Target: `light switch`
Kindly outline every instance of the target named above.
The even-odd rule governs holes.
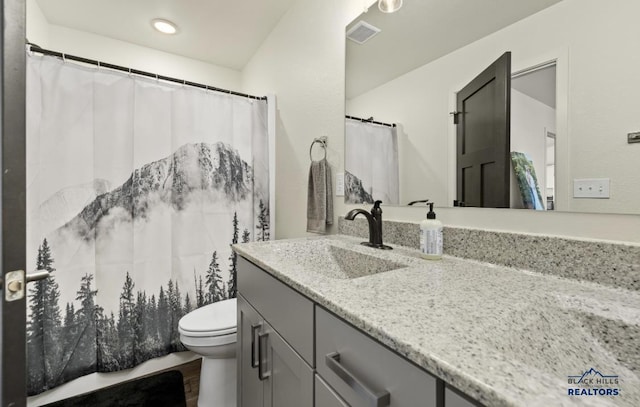
[[[573,179],[573,198],[579,198],[604,199],[610,199],[610,179],[606,178],[600,179]]]
[[[336,176],[336,196],[344,196],[344,173],[337,173]]]

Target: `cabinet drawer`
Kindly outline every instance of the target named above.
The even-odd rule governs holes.
[[[315,388],[314,407],[349,407],[349,405],[344,402],[326,383],[316,373],[315,378]]]
[[[242,257],[238,257],[237,270],[237,278],[238,290],[242,295],[270,324],[309,365],[314,366],[313,351],[313,336],[314,306],[312,302],[286,285],[278,281],[266,272]]]
[[[446,386],[444,394],[445,394],[445,407],[480,407],[483,406],[479,403],[474,401],[449,387],[450,386]]]
[[[389,404],[379,404],[394,407],[437,406],[437,385],[435,377],[420,369],[356,329],[350,326],[325,310],[316,306],[316,368],[319,375],[352,407],[368,407],[376,404],[372,401],[378,398],[382,399],[389,393]]]

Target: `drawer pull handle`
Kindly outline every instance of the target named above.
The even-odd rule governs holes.
[[[371,407],[385,407],[390,405],[390,393],[386,391],[377,392],[368,388],[365,384],[358,379],[340,363],[340,353],[334,352],[326,355],[325,362],[328,368],[337,375],[353,390],[368,401]]]
[[[259,323],[251,325],[251,368],[255,368],[258,367],[259,363],[256,357],[257,352],[256,351],[256,347],[257,343],[256,338],[256,334],[261,327],[262,327],[262,323]]]
[[[264,353],[266,353],[266,349],[263,350],[263,348],[266,348],[267,341],[269,334],[267,333],[262,333],[258,335],[258,377],[260,381],[262,381],[270,377],[271,373],[270,371],[264,372],[263,369],[263,363],[266,364],[266,362],[264,359]]]

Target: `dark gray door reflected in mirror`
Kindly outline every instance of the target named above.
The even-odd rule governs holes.
[[[457,128],[456,168],[457,186],[457,200],[467,206],[501,208],[510,208],[510,105],[511,83],[511,52],[506,52],[462,89],[457,94],[456,124]]]

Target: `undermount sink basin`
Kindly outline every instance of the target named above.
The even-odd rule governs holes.
[[[371,248],[361,245],[359,240],[341,237],[327,238],[320,239],[316,238],[287,241],[288,240],[255,243],[247,244],[252,247],[254,255],[260,255],[264,261],[271,260],[296,270],[301,273],[311,276],[321,276],[333,279],[353,279],[370,276],[394,270],[423,265],[423,261],[400,250],[383,250]],[[244,245],[238,245],[239,250]]]
[[[368,276],[396,269],[407,267],[408,265],[395,261],[364,253],[361,251],[373,249],[365,249],[358,245],[354,250],[323,242],[313,241],[309,241],[302,243],[298,243],[283,249],[288,249],[293,251],[291,258],[294,262],[298,263],[315,274],[320,274],[327,277],[341,279],[348,279]]]
[[[393,261],[373,256],[353,250],[327,244],[325,253],[319,252],[325,255],[332,264],[329,268],[323,268],[319,269],[320,272],[335,278],[350,279],[372,275],[401,268],[407,267],[407,265]]]

